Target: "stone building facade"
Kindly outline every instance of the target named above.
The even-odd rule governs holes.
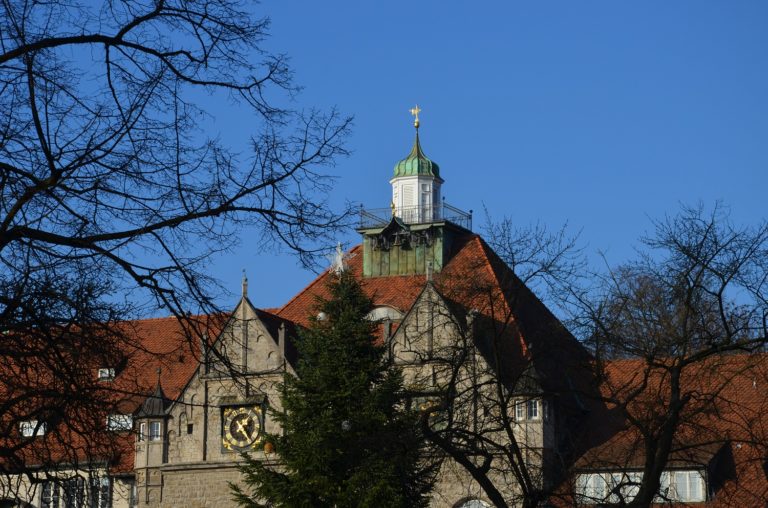
[[[248,299],[247,280],[243,281],[242,297],[230,314],[198,338],[191,352],[175,318],[139,321],[135,333],[150,351],[166,350],[166,354],[138,357],[134,362],[147,380],[158,380],[130,414],[122,415],[131,424],[114,429],[129,446],[120,460],[81,471],[62,469],[62,478],[106,478],[102,488],[64,489],[59,485],[17,489],[28,494],[14,504],[49,508],[62,506],[167,507],[233,507],[229,485],[241,479],[236,467],[244,450],[259,460],[279,465],[279,457],[263,440],[263,434],[280,432],[269,410],[281,408],[279,385],[286,373],[295,374],[297,356],[293,343],[298,327],[305,326],[315,311],[316,297],[325,295],[325,281],[337,268],[352,271],[376,306],[369,317],[380,324],[381,341],[387,345],[395,363],[401,367],[414,404],[422,410],[430,428],[439,432],[448,426],[490,444],[486,450],[493,466],[487,475],[509,505],[519,504],[520,487],[507,455],[511,441],[517,444],[532,487],[552,487],[566,480],[562,475],[563,464],[572,464],[594,444],[587,439],[592,428],[604,421],[603,409],[586,396],[595,389],[587,372],[590,355],[478,235],[471,233],[471,215],[442,201],[440,167],[424,155],[417,132],[412,152],[394,167],[392,206],[379,210],[362,210],[359,228],[362,244],[338,255],[333,267],[278,309],[257,309]],[[442,508],[492,506],[492,501],[464,467],[449,458],[442,462],[431,505]],[[590,482],[595,473],[584,474]]]

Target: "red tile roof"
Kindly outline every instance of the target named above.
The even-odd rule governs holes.
[[[88,406],[88,412],[78,411],[74,404],[66,407],[75,414],[58,415],[59,422],[51,426],[43,436],[20,441],[15,432],[2,438],[2,447],[17,447],[12,455],[4,457],[3,464],[12,470],[23,464],[29,466],[62,463],[110,462],[114,471],[125,472],[133,470],[134,436],[129,432],[106,432],[106,416],[112,413],[132,414],[154,389],[158,381],[158,369],[161,369],[162,386],[167,396],[172,399],[177,398],[199,364],[200,336],[205,333],[214,338],[219,332],[223,319],[198,315],[181,321],[174,317],[141,320],[120,323],[116,330],[125,335],[118,340],[124,349],[125,361],[123,365],[100,365],[98,360],[86,356],[79,359],[78,366],[82,370],[90,399],[103,401],[103,407]],[[62,393],[56,384],[61,380],[46,379],[38,375],[36,385],[27,388],[44,392]],[[115,379],[110,381],[97,381],[98,368],[113,368],[117,370]],[[95,428],[104,432],[94,432]]]
[[[715,497],[706,505],[729,507],[763,506],[768,497],[768,379],[768,353],[719,355],[691,365],[684,371],[681,380],[681,394],[691,398],[683,412],[668,463],[669,467],[703,467],[709,469]],[[600,443],[584,453],[575,465],[582,470],[641,470],[645,451],[640,429],[650,429],[665,417],[669,396],[669,376],[663,368],[652,368],[642,359],[627,359],[609,362],[605,368],[605,379],[600,388],[604,400],[631,401],[627,409],[643,423],[635,424],[617,417],[613,425],[602,419],[593,419],[591,426],[600,435]],[[607,410],[616,414],[616,405],[608,402]],[[639,389],[637,397],[630,397],[629,393]]]
[[[375,305],[390,306],[402,312],[408,311],[421,291],[426,280],[425,275],[411,275],[380,277],[362,278],[362,246],[356,246],[348,252],[348,269],[362,282],[362,286],[367,295],[373,300]],[[315,315],[318,297],[328,297],[327,286],[330,271],[325,271],[275,313],[279,317],[287,319],[306,327],[309,322],[309,317]]]

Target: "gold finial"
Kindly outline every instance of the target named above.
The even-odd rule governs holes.
[[[391,201],[391,213],[392,217],[394,217],[396,212],[396,206],[394,201]]]
[[[414,126],[417,130],[419,127],[419,114],[422,110],[416,104],[415,108],[410,109],[410,113],[415,117],[414,124]]]

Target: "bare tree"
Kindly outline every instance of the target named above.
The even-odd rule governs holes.
[[[764,456],[768,437],[761,416],[766,407],[751,394],[765,378],[768,304],[768,224],[764,223],[752,228],[735,226],[721,205],[709,213],[701,207],[683,209],[679,215],[656,222],[654,234],[643,239],[645,250],[638,261],[612,270],[596,281],[596,290],[585,299],[583,293],[577,297],[585,312],[583,324],[596,357],[596,373],[602,384],[601,399],[618,418],[621,427],[605,433],[606,442],[584,458],[581,466],[597,471],[632,472],[614,485],[606,500],[602,490],[592,502],[644,507],[657,500],[675,499],[663,474],[673,464],[688,464],[705,470],[713,458],[713,452],[734,441],[747,446],[759,456]],[[751,489],[746,480],[738,489],[744,493]],[[761,490],[748,504],[767,494]],[[734,469],[750,468],[737,462]]]
[[[406,338],[411,349],[399,352],[415,373],[415,387],[424,386],[422,423],[426,437],[473,478],[494,505],[535,506],[543,502],[565,501],[636,506],[678,499],[669,469],[707,471],[710,489],[719,489],[721,502],[736,506],[753,504],[767,495],[764,484],[739,485],[739,475],[760,474],[768,443],[764,398],[755,395],[766,379],[766,308],[768,225],[738,229],[719,206],[710,215],[698,207],[656,223],[655,234],[643,240],[647,249],[638,261],[602,275],[587,272],[574,251],[574,243],[560,232],[551,236],[538,227],[517,229],[509,219],[493,224],[487,235],[503,261],[486,248],[476,262],[436,274],[431,297],[422,299],[425,317],[407,316],[397,333]],[[572,314],[569,322],[583,339],[578,342],[527,288],[543,286],[545,293],[561,299],[559,308]],[[578,483],[591,472],[603,478],[606,490],[586,491]]]
[[[332,213],[324,200],[332,180],[322,170],[346,152],[342,144],[351,122],[333,113],[295,111],[286,107],[296,91],[285,57],[262,48],[270,20],[252,16],[250,4],[226,0],[169,1],[37,2],[14,0],[0,2],[0,281],[4,289],[0,298],[0,382],[2,435],[16,438],[0,442],[0,472],[21,472],[30,459],[72,461],[83,454],[34,451],[41,440],[18,439],[20,425],[33,421],[47,424],[45,441],[55,448],[74,442],[62,434],[76,430],[86,442],[98,421],[73,417],[97,407],[104,413],[104,400],[120,401],[133,394],[127,384],[105,399],[104,384],[96,385],[95,366],[123,365],[138,347],[124,322],[140,312],[167,311],[185,320],[191,350],[210,324],[187,318],[190,312],[209,314],[217,312],[205,263],[211,254],[232,247],[245,229],[265,246],[286,245],[307,265],[329,236],[345,224],[346,212]],[[212,113],[199,98],[209,93],[239,105],[243,124],[254,129],[249,155],[232,148],[207,127]]]

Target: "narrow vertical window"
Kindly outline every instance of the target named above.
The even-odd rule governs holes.
[[[523,421],[525,418],[525,403],[522,401],[516,401],[515,406],[515,419],[518,421]]]
[[[58,484],[51,482],[45,482],[42,487],[41,500],[40,508],[59,508],[59,503]]]
[[[527,400],[527,420],[535,420],[539,418],[539,409],[538,400]]]
[[[104,476],[100,478],[99,504],[99,508],[108,508],[112,506],[111,498],[112,492],[112,487],[110,478],[108,476]]]
[[[161,440],[161,423],[157,421],[152,421],[154,422],[150,422],[149,435],[149,441],[156,441]]]
[[[138,439],[139,441],[143,441],[145,440],[147,435],[146,432],[146,424],[145,422],[141,422],[139,426]]]

